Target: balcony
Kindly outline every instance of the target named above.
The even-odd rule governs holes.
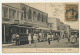
[[[11,20],[6,17],[5,17],[1,19],[3,20],[1,21],[9,21]]]
[[[8,17],[3,17],[2,19],[2,23],[10,24],[8,23],[10,23],[10,19],[6,18]]]
[[[19,24],[19,20],[14,20],[14,24]]]

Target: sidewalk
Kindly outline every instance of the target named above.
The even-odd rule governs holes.
[[[51,42],[50,46],[47,41],[43,42],[38,42],[36,43],[36,47],[35,47],[34,43],[30,45],[28,44],[21,45],[17,46],[14,44],[5,44],[1,45],[4,47],[2,48],[78,48],[79,46],[79,40],[78,38],[78,42],[74,44],[72,44],[69,42],[68,41],[66,38],[64,39],[62,39],[58,42],[57,40],[51,41]]]
[[[14,45],[15,44],[2,44],[2,47]]]

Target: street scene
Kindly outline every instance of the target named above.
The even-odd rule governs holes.
[[[2,3],[2,48],[79,48],[79,29],[78,12],[78,5],[77,3],[73,4],[69,4],[57,3]]]

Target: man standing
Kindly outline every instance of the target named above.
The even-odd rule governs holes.
[[[12,37],[12,43],[15,43],[15,40],[16,34],[13,34]]]
[[[53,41],[54,35],[53,33],[51,36],[52,37],[52,41]]]
[[[41,41],[42,35],[41,31],[39,34],[39,41]]]
[[[30,47],[31,45],[31,34],[29,34],[28,39]]]
[[[76,40],[74,35],[75,34],[71,35],[70,40],[71,43],[74,44],[75,44]]]
[[[77,41],[77,32],[75,35],[76,43]]]
[[[56,32],[56,36],[59,43],[59,38],[60,38],[58,34]]]
[[[36,48],[37,37],[35,33],[33,37],[33,38],[35,46]]]
[[[50,40],[51,38],[49,33],[47,37],[48,41],[49,46],[50,44]]]
[[[68,38],[68,42],[70,42],[70,35],[68,33],[68,37],[66,38]]]
[[[16,32],[16,45],[19,45],[19,36]]]

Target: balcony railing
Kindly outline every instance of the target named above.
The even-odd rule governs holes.
[[[2,21],[10,21],[10,19],[9,19],[5,17],[6,18],[2,18]]]
[[[14,20],[14,24],[19,24],[19,20]]]

